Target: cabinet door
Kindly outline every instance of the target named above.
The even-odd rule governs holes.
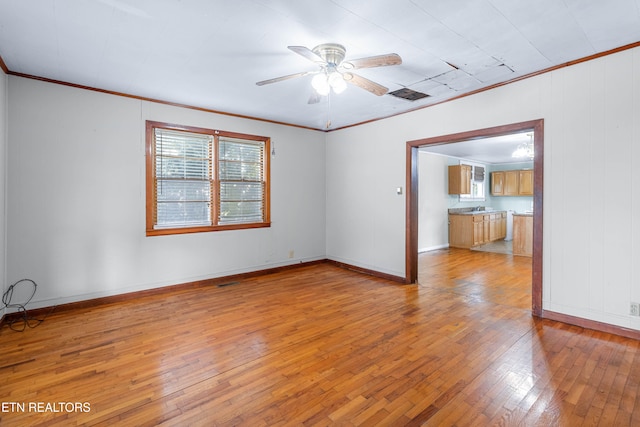
[[[491,172],[491,194],[496,196],[500,196],[504,195],[504,172]]]
[[[462,185],[463,193],[461,194],[471,194],[471,185],[472,171],[472,167],[469,165],[461,165],[462,169],[463,179],[463,187]]]
[[[533,239],[533,220],[532,216],[513,216],[513,254],[518,255],[532,257]]]
[[[476,222],[474,217],[473,228],[473,244],[474,246],[483,244],[485,240],[484,225],[484,221],[481,220]]]
[[[521,195],[533,195],[533,170],[520,170],[519,173],[519,180],[518,178],[519,183],[518,194]]]
[[[511,171],[504,171],[505,176],[504,181],[504,196],[514,196],[519,194],[518,182],[519,180],[519,170],[513,170]]]
[[[449,182],[448,187],[448,194],[471,194],[471,166],[467,165],[453,165],[449,166],[448,173]]]
[[[490,240],[491,234],[490,225],[491,221],[490,219],[490,215],[484,215],[483,218],[483,224],[484,230],[483,243],[489,242]]]
[[[449,247],[465,248],[469,248],[474,245],[473,238],[474,233],[473,220],[473,216],[467,215],[449,215]]]
[[[499,218],[501,218],[501,214],[491,214],[490,216],[489,233],[489,241],[494,241],[499,239],[500,229],[500,223]]]

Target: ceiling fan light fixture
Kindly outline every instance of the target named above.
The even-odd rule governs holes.
[[[334,93],[338,94],[342,93],[347,88],[347,84],[342,74],[336,71],[329,72],[323,72],[314,76],[311,83],[313,88],[320,96],[327,96],[332,89]]]
[[[287,46],[290,50],[318,65],[321,70],[300,72],[257,82],[256,84],[260,86],[314,74],[311,84],[314,90],[309,102],[311,104],[317,103],[319,96],[328,96],[332,90],[338,95],[347,89],[347,83],[357,86],[377,96],[382,96],[388,92],[388,88],[357,74],[353,74],[350,70],[364,68],[371,68],[394,65],[398,65],[402,63],[400,56],[394,53],[361,58],[348,61],[344,61],[346,53],[345,47],[336,43],[327,43],[316,46],[312,49],[302,46]]]
[[[338,72],[331,72],[328,77],[328,83],[335,93],[338,94],[342,93],[347,88],[347,84],[342,75]]]
[[[312,82],[311,81],[312,86],[319,95],[325,96],[329,94],[331,88],[326,74],[320,73],[313,77]]]
[[[517,148],[512,154],[512,158],[523,158],[534,159],[534,150],[533,135],[528,133],[531,141],[520,144]]]

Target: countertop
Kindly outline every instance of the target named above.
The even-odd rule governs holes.
[[[533,216],[533,212],[514,212],[513,215],[516,216]]]
[[[483,210],[479,211],[469,210],[462,210],[465,209],[469,209],[467,208],[461,208],[461,210],[459,211],[455,211],[452,209],[449,210],[449,214],[452,215],[481,215],[488,214],[503,213],[507,211],[503,210]]]

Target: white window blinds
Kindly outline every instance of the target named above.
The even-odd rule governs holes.
[[[219,224],[230,224],[260,222],[263,218],[265,197],[263,160],[265,149],[263,141],[250,141],[227,138],[220,138],[219,143],[218,165],[220,186],[220,195]]]
[[[473,166],[473,180],[477,182],[484,182],[485,176],[485,168],[482,166]]]
[[[155,160],[156,174],[156,228],[211,225],[211,211],[210,206],[212,185],[211,176],[212,164],[211,157],[213,137],[206,135],[155,128],[156,152]]]

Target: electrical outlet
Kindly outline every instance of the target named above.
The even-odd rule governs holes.
[[[629,314],[633,316],[640,316],[640,304],[633,302],[631,302],[630,305],[630,310]]]
[[[290,260],[292,258],[294,258],[294,250],[290,250],[289,252],[289,256]]]

